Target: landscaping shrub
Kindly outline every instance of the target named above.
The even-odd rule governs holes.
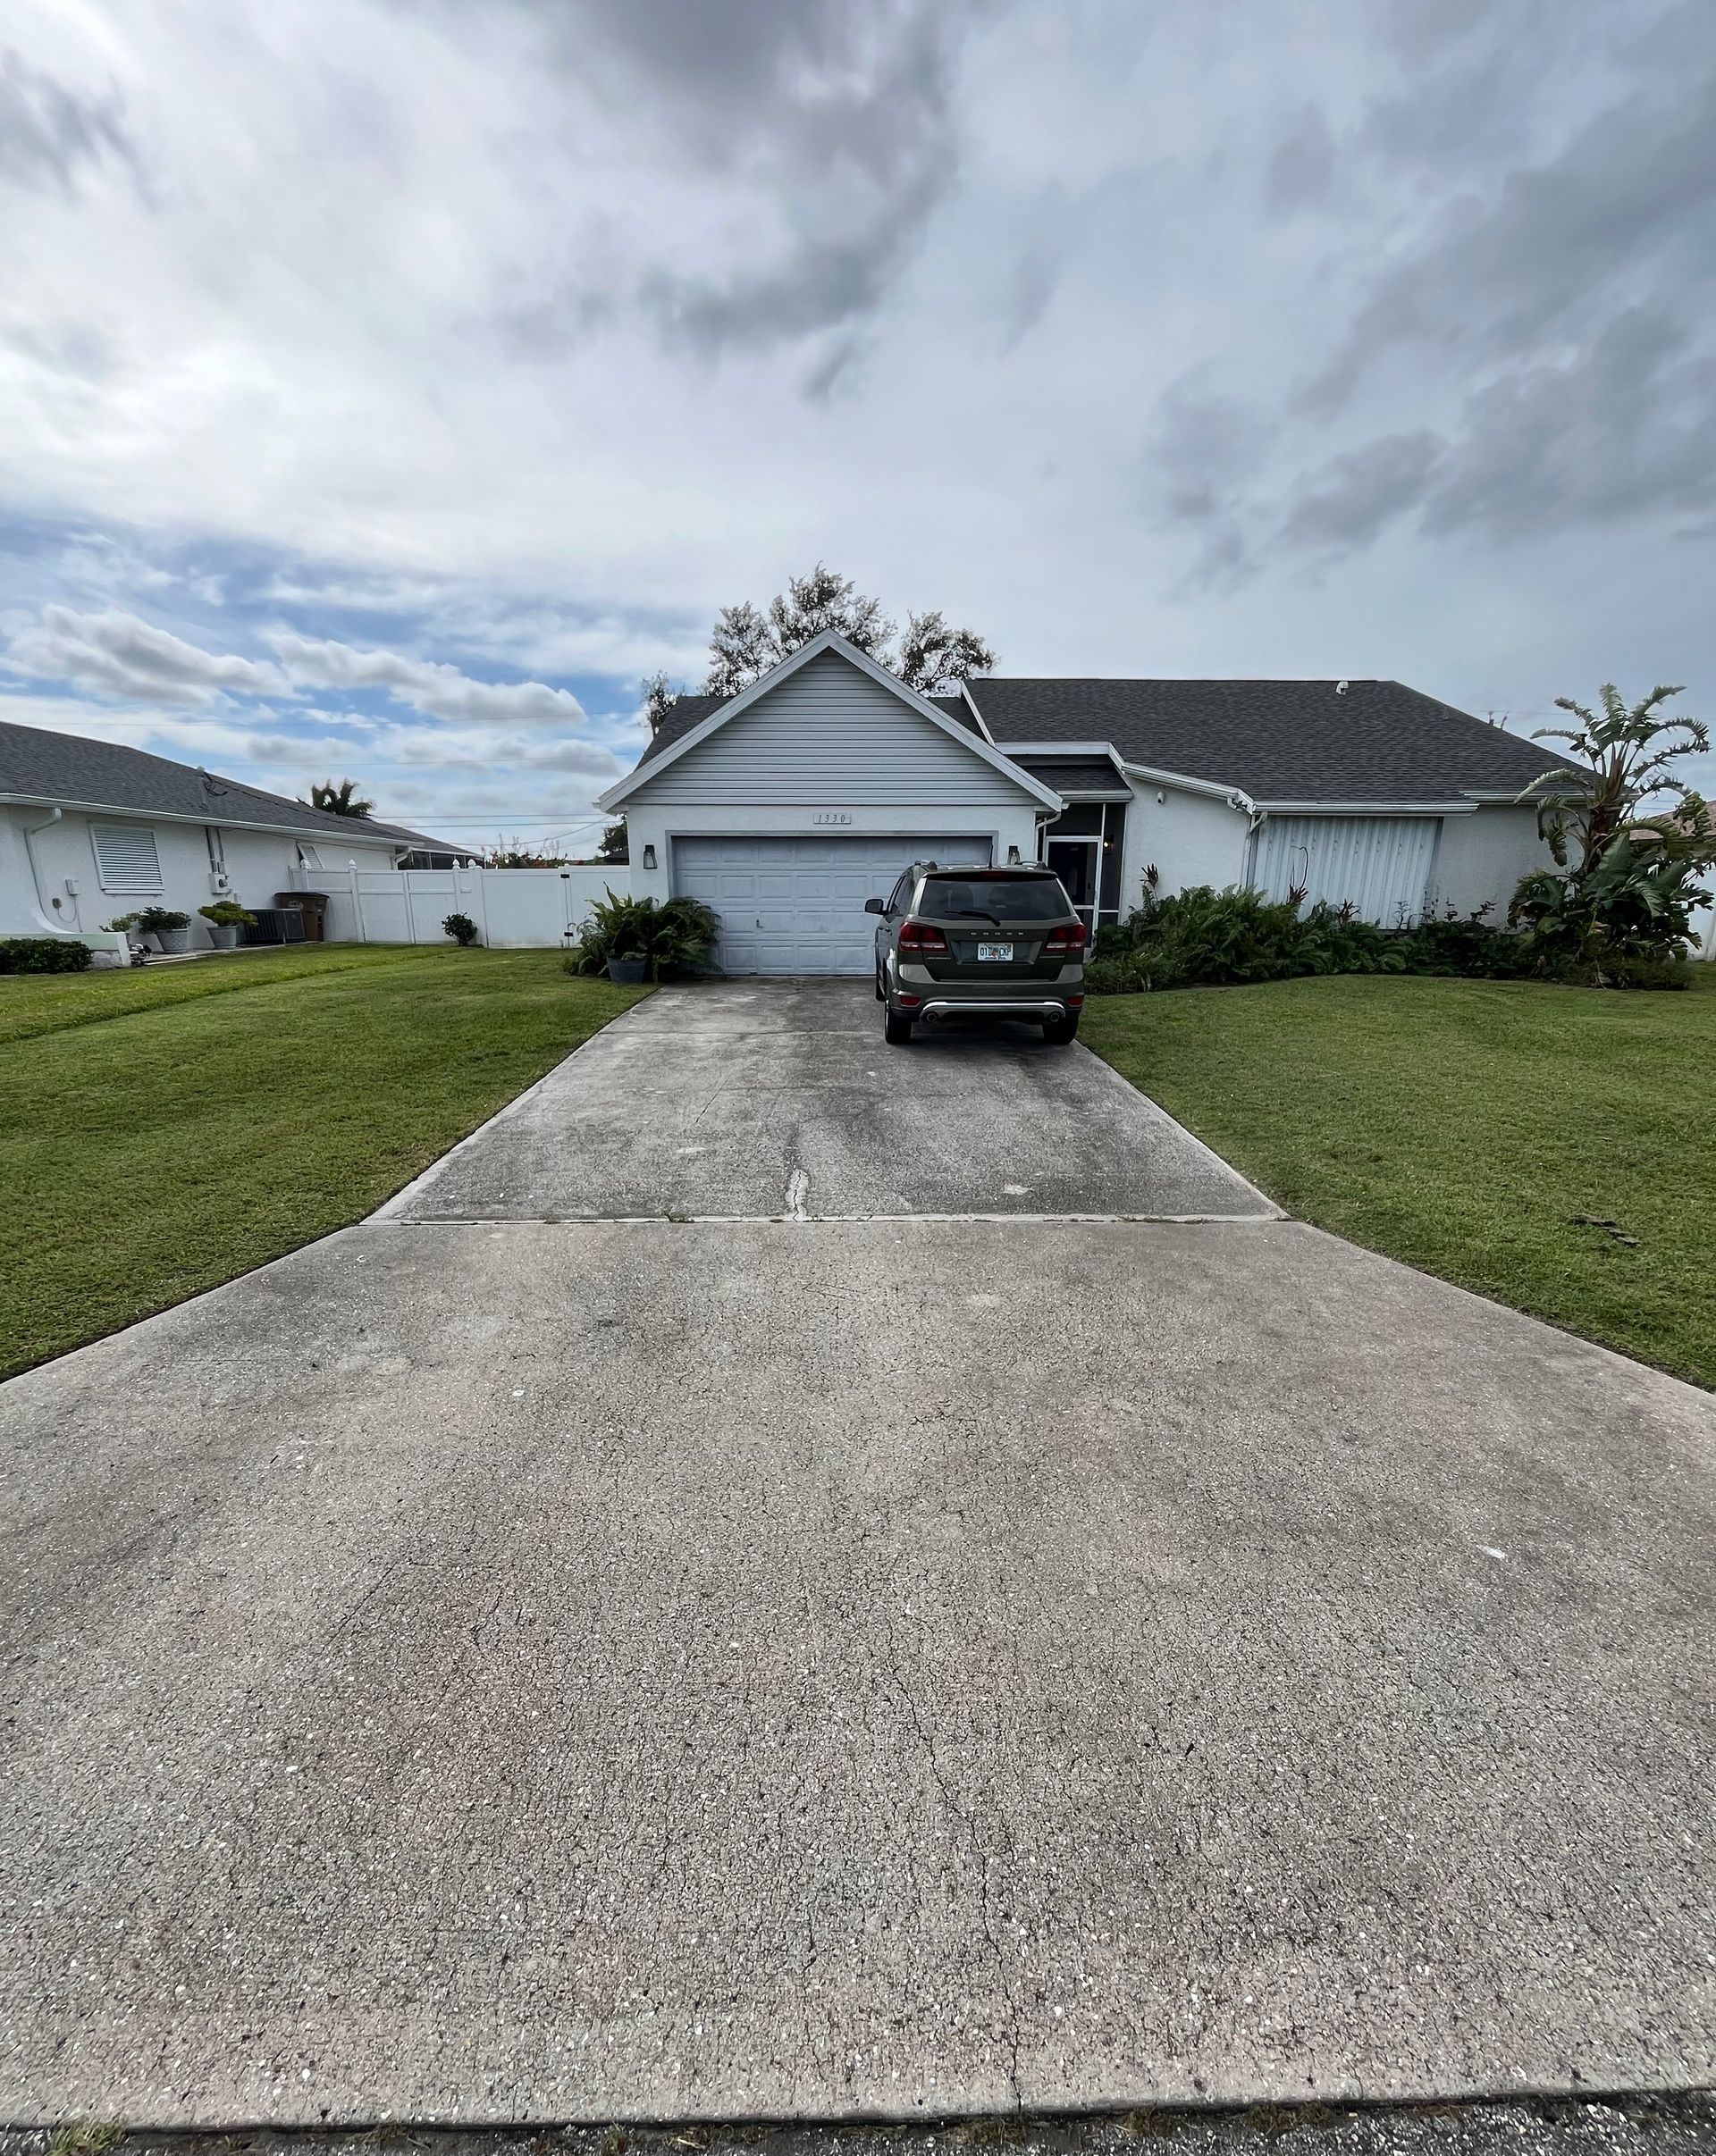
[[[1711,901],[1695,847],[1661,843],[1655,829],[1636,828],[1616,836],[1595,860],[1564,875],[1537,870],[1522,880],[1512,902],[1509,918],[1522,926],[1537,952],[1541,969],[1555,977],[1602,987],[1681,986],[1694,909]]]
[[[1305,910],[1302,893],[1273,902],[1253,889],[1199,886],[1158,898],[1153,875],[1147,876],[1143,903],[1126,921],[1101,929],[1087,974],[1088,990],[1098,994],[1274,980],[1305,975],[1406,973],[1503,978],[1522,977],[1535,969],[1530,937],[1488,924],[1485,909],[1468,918],[1449,914],[1414,928],[1386,929],[1358,919],[1351,906],[1318,902]]]
[[[444,918],[442,925],[444,933],[462,948],[470,948],[477,944],[479,935],[477,925],[467,916],[460,912],[454,912]]]
[[[0,938],[0,973],[29,974],[67,973],[85,970],[91,965],[91,949],[80,941],[49,936]]]
[[[694,899],[678,896],[667,901],[618,895],[610,890],[604,900],[595,902],[579,944],[566,956],[566,970],[585,975],[604,972],[610,958],[642,958],[650,964],[652,980],[659,979],[662,968],[689,969],[705,964],[716,937],[717,918],[708,906]]]

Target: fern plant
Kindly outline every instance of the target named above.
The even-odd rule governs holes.
[[[610,889],[603,900],[594,902],[579,944],[567,957],[568,970],[593,975],[605,971],[610,959],[642,960],[649,965],[652,981],[659,979],[662,969],[692,969],[705,964],[715,942],[718,920],[711,909],[694,898],[677,897],[665,902],[616,893]]]

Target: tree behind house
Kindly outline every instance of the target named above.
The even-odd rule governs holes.
[[[760,611],[749,600],[721,609],[711,633],[705,692],[729,697],[753,683],[824,631],[834,630],[921,694],[947,690],[966,675],[991,670],[994,651],[974,630],[949,628],[939,610],[911,615],[896,646],[895,625],[874,597],[858,591],[853,583],[819,561],[808,575],[795,578]]]
[[[348,778],[336,783],[332,781],[312,783],[310,805],[322,812],[355,819],[369,819],[374,806],[374,801],[360,797],[357,791],[357,782]]]

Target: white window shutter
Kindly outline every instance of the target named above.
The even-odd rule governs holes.
[[[94,822],[90,826],[101,885],[108,893],[159,894],[164,890],[154,831],[147,826]]]

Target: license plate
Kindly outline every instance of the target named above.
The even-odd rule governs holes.
[[[1011,962],[1014,958],[1014,947],[1013,943],[979,942],[977,948],[978,961],[997,961]]]

